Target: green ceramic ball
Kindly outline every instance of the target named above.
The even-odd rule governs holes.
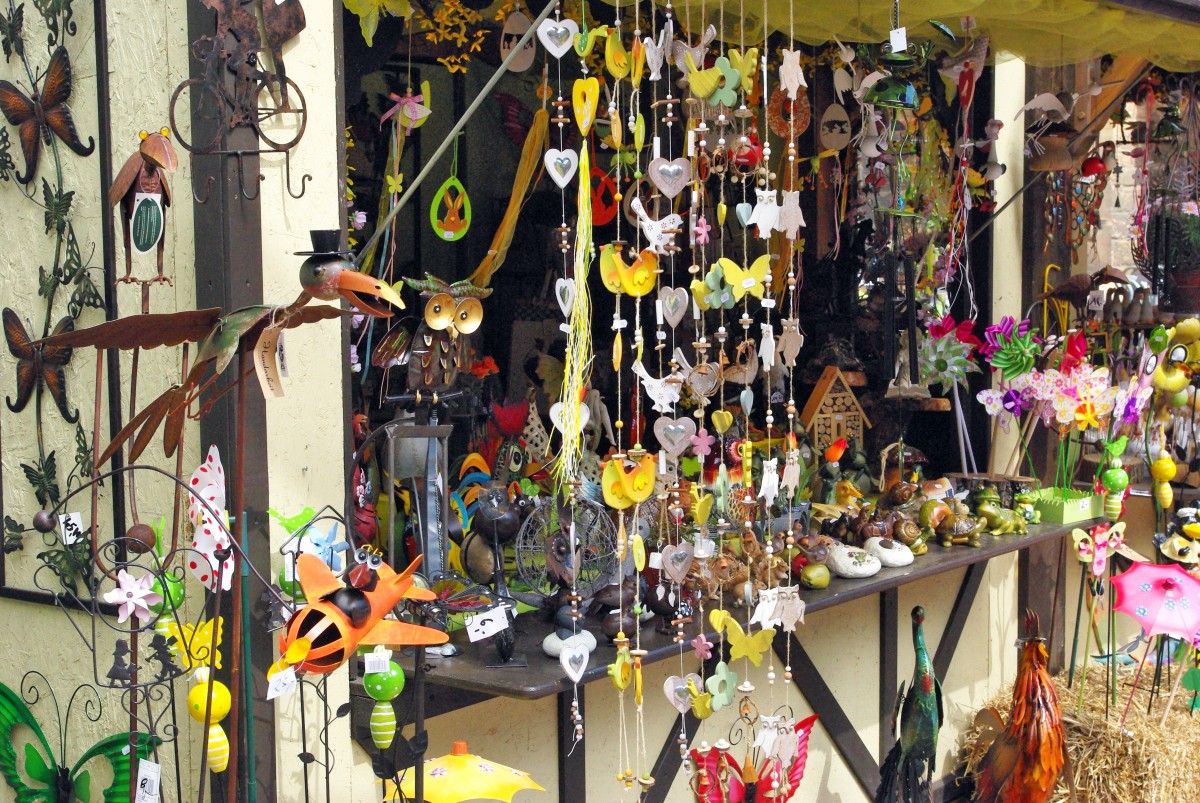
[[[277,583],[281,591],[285,596],[289,597],[298,602],[304,601],[304,596],[298,579],[289,579],[287,575],[287,566],[281,568],[277,576]]]
[[[1177,408],[1187,405],[1188,401],[1188,395],[1185,389],[1171,395],[1170,400],[1170,405]]]
[[[367,674],[363,677],[364,687],[369,696],[378,701],[391,701],[403,691],[406,679],[403,669],[394,661],[389,661],[389,667],[387,671]]]
[[[170,572],[156,577],[151,588],[153,592],[163,598],[160,602],[148,606],[151,611],[157,615],[169,614],[172,610],[177,610],[182,606],[185,595],[183,581]]]
[[[806,588],[819,590],[828,587],[831,577],[829,569],[824,564],[810,564],[802,570],[800,578],[801,582]]]
[[[1107,492],[1115,494],[1123,493],[1129,484],[1129,475],[1120,465],[1106,469],[1101,475],[1101,484]]]

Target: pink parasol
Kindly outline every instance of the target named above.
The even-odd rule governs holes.
[[[1200,634],[1200,582],[1188,574],[1179,566],[1172,564],[1159,565],[1136,562],[1131,568],[1111,579],[1117,595],[1113,608],[1132,617],[1141,625],[1147,636],[1169,635],[1192,641]],[[1133,683],[1135,692],[1146,658],[1144,654]],[[1133,695],[1132,691],[1120,724],[1123,729]]]

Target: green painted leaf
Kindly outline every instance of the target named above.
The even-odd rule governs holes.
[[[1196,692],[1200,692],[1200,668],[1193,667],[1185,672],[1181,681],[1183,688],[1189,691]]]

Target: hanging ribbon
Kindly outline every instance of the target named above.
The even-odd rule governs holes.
[[[532,184],[535,171],[542,163],[542,156],[547,144],[549,117],[548,111],[544,108],[536,111],[523,147],[506,212],[497,230],[487,254],[473,274],[469,278],[472,283],[480,287],[488,287],[492,278],[504,263],[527,192]]]
[[[405,131],[405,135],[411,135],[414,126],[419,119],[420,105],[424,100],[423,94],[401,96],[394,93],[389,93],[388,98],[395,104],[380,117],[380,128],[382,128],[385,122],[402,110],[406,112],[408,121]]]

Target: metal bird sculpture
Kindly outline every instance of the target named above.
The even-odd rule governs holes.
[[[171,191],[166,175],[176,170],[178,159],[169,138],[170,130],[164,127],[155,133],[140,132],[141,141],[138,151],[130,155],[114,180],[108,192],[108,200],[110,207],[120,205],[121,211],[126,273],[119,281],[126,282],[136,281],[132,277],[131,221],[133,217],[138,194],[160,196],[165,219],[165,209],[171,205]],[[157,276],[150,281],[171,283],[164,273],[165,223],[157,242]]]
[[[392,314],[383,301],[402,309],[404,303],[389,285],[356,271],[344,253],[336,250],[339,231],[312,231],[314,252],[300,252],[308,257],[300,268],[301,294],[287,306],[254,305],[222,315],[218,309],[135,316],[53,336],[40,342],[44,345],[128,349],[198,342],[195,361],[183,382],[169,388],[130,420],[99,457],[97,465],[106,462],[132,437],[129,460],[136,461],[165,419],[164,452],[170,457],[178,446],[189,407],[210,387],[239,352],[245,353],[261,342],[267,330],[280,330],[349,314],[337,307],[325,305],[307,306],[313,299],[329,301],[345,298],[362,313],[383,318]],[[215,402],[216,394],[203,403],[194,418],[201,418]],[[233,385],[254,372],[242,367]]]
[[[1084,317],[1084,312],[1090,292],[1105,283],[1114,282],[1125,284],[1129,283],[1127,276],[1117,269],[1108,266],[1092,274],[1084,273],[1073,275],[1054,288],[1037,296],[1036,300],[1041,301],[1054,299],[1069,302],[1075,309],[1081,321]]]
[[[930,785],[936,762],[938,733],[944,720],[941,685],[934,673],[933,663],[925,643],[923,631],[924,609],[918,605],[911,611],[915,666],[911,683],[906,694],[902,681],[893,716],[893,729],[895,729],[895,714],[899,714],[900,731],[898,740],[889,753],[881,769],[881,782],[875,796],[876,803],[908,803],[930,799]]]
[[[1013,703],[1009,718],[1001,731],[997,728],[984,728],[974,749],[977,754],[986,750],[975,772],[975,792],[972,800],[988,803],[1045,803],[1051,799],[1065,762],[1065,739],[1060,702],[1047,667],[1048,655],[1044,639],[1040,637],[1038,618],[1032,611],[1027,611],[1025,620],[1026,636],[1019,644],[1021,652],[1013,692]],[[996,709],[985,709],[980,715],[1000,724],[1000,717]]]

